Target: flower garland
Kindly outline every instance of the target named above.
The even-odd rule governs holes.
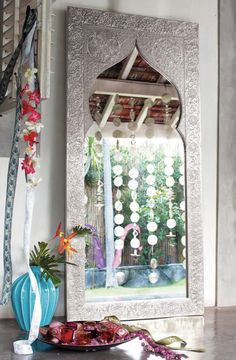
[[[27,185],[31,187],[37,186],[41,180],[39,177],[38,180],[35,176],[39,167],[39,160],[37,154],[37,144],[39,143],[38,139],[42,128],[44,127],[41,121],[40,105],[41,101],[40,91],[38,85],[36,75],[38,70],[35,68],[29,68],[25,71],[24,76],[25,82],[20,92],[21,104],[21,117],[24,122],[24,128],[21,135],[25,142],[26,146],[24,153],[25,155],[23,160],[21,163],[21,168],[25,171],[26,177]]]

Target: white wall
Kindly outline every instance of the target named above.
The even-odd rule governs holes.
[[[203,223],[205,262],[205,305],[212,306],[215,302],[215,249],[216,227],[216,160],[217,100],[217,0],[178,0],[174,1],[168,0],[78,0],[68,1],[57,0],[54,6],[54,12],[56,16],[53,21],[55,30],[54,37],[52,70],[55,74],[51,77],[51,99],[42,103],[42,115],[45,128],[42,134],[41,145],[41,173],[44,181],[37,190],[37,202],[35,210],[32,238],[32,244],[49,238],[59,222],[64,220],[64,195],[65,173],[65,13],[67,5],[82,7],[89,7],[104,10],[106,9],[135,14],[191,21],[200,23],[200,68],[201,90],[202,134],[202,173],[203,195]],[[22,257],[22,238],[25,182],[21,171],[18,183],[12,241],[14,274],[14,278],[20,275],[24,270],[21,263]],[[4,184],[7,168],[7,159],[0,159],[0,226],[2,239],[3,200],[5,188]],[[0,307],[0,317],[7,317],[11,316],[10,306]],[[61,300],[57,314],[62,314],[64,310],[63,289],[61,289]],[[2,275],[2,259],[0,259],[0,272]]]

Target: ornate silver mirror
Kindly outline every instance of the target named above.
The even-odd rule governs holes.
[[[79,319],[100,319],[107,314],[114,314],[123,319],[147,318],[203,314],[203,284],[200,194],[200,164],[198,70],[198,28],[196,24],[84,9],[68,8],[67,115],[67,227],[87,223],[93,230],[93,236],[73,242],[79,253],[75,259],[79,267],[67,266],[67,316],[69,320]]]

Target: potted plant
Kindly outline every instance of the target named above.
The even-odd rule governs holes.
[[[39,242],[30,253],[30,265],[37,281],[40,295],[40,299],[42,311],[41,326],[48,325],[51,321],[57,306],[59,294],[59,287],[61,283],[61,280],[59,276],[62,271],[60,267],[61,264],[68,264],[75,265],[74,263],[66,260],[65,253],[70,260],[72,252],[77,253],[76,249],[71,246],[72,239],[76,236],[81,236],[91,233],[90,229],[78,226],[72,229],[74,230],[66,236],[64,232],[61,231],[61,225],[60,223],[53,238],[57,242],[53,249],[51,249],[48,242]],[[19,325],[22,330],[29,331],[32,317],[35,300],[35,295],[32,290],[28,273],[21,276],[14,281],[12,288],[11,300],[14,314]]]

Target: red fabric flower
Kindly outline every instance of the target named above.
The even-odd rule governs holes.
[[[29,89],[29,85],[30,84],[26,83],[19,92],[19,96],[21,97],[24,96],[25,92],[27,92]]]
[[[61,232],[61,224],[62,226],[61,222],[60,222],[57,228],[55,235],[53,236],[53,240],[54,239],[60,236]]]
[[[35,172],[34,166],[33,165],[32,158],[28,157],[26,157],[21,163],[22,170],[25,170],[26,174],[34,174]]]
[[[72,238],[74,238],[77,234],[77,232],[74,232],[72,233],[66,237],[62,236],[60,239],[58,247],[58,253],[61,254],[62,254],[65,250],[70,257],[71,253],[72,252],[78,253],[77,252],[77,250],[71,246],[71,242]]]
[[[22,103],[21,115],[23,116],[29,113],[33,113],[35,110],[33,106],[29,104],[26,100],[23,100]]]
[[[41,119],[41,114],[35,110],[33,110],[30,115],[29,114],[28,120],[35,123],[40,119]]]
[[[29,144],[31,147],[35,144],[37,143],[36,140],[37,136],[38,138],[38,133],[36,131],[33,131],[29,132],[30,133],[24,135],[24,140],[27,142],[29,142]]]
[[[29,91],[28,93],[28,97],[30,101],[35,101],[36,104],[40,104],[40,100],[41,100],[40,96],[40,92],[39,90],[35,90],[33,91]]]

